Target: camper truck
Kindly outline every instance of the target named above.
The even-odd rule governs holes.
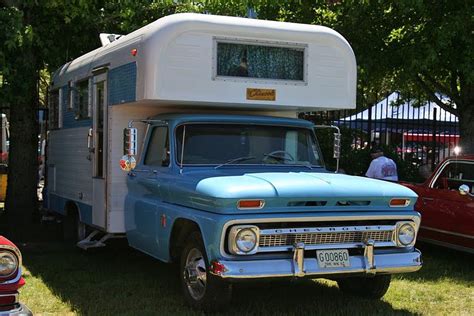
[[[350,45],[340,34],[326,27],[231,17],[194,14],[178,14],[165,17],[65,64],[55,73],[51,87],[50,126],[47,148],[47,176],[44,202],[46,208],[60,216],[66,235],[78,238],[78,246],[85,249],[103,246],[109,238],[125,237],[130,246],[162,261],[179,264],[183,295],[191,306],[204,310],[223,308],[229,303],[234,282],[275,278],[329,278],[337,281],[342,291],[373,298],[381,298],[389,287],[391,274],[417,271],[422,265],[420,252],[414,247],[421,216],[413,209],[417,195],[399,184],[329,172],[325,167],[312,122],[296,119],[299,112],[355,108],[356,99],[356,60]],[[335,157],[339,153],[336,136]]]

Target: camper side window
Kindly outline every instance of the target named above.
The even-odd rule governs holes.
[[[90,119],[89,112],[89,80],[83,80],[85,81],[78,82],[75,87],[75,114],[75,120]]]
[[[297,46],[293,47],[249,44],[243,43],[217,42],[217,56],[216,60],[217,76],[265,79],[292,81],[305,81],[304,73],[305,69],[305,47]]]
[[[147,151],[145,157],[144,164],[152,166],[162,166],[164,167],[169,166],[170,158],[168,128],[164,126],[153,127],[148,145]]]
[[[49,103],[49,129],[55,129],[59,128],[59,90],[55,90],[50,92]]]

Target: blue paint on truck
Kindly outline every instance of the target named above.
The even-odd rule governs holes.
[[[420,216],[412,209],[417,197],[414,192],[398,184],[371,179],[331,173],[322,167],[314,167],[271,164],[235,164],[217,168],[213,165],[206,166],[202,165],[180,167],[176,154],[178,149],[175,131],[184,124],[231,124],[281,126],[309,129],[312,134],[312,124],[303,120],[257,116],[194,115],[160,115],[154,119],[165,122],[170,133],[169,140],[170,166],[156,166],[152,168],[144,164],[146,152],[128,177],[128,193],[125,208],[126,212],[125,219],[127,234],[130,245],[164,261],[170,261],[170,243],[173,224],[180,219],[186,219],[195,223],[199,227],[209,259],[222,259],[228,256],[222,249],[221,244],[225,226],[229,221],[242,220],[249,223],[257,219],[280,219],[303,220],[342,216],[356,218],[368,215],[376,217],[391,216]],[[240,199],[265,199],[265,207],[258,210],[241,210],[236,206]],[[392,197],[402,197],[410,200],[410,205],[394,209],[388,205]],[[325,202],[321,205],[311,204],[307,206],[297,203],[308,200]],[[346,200],[357,201],[370,201],[370,204],[361,203],[341,206]],[[166,228],[161,225],[161,217],[166,217]],[[150,132],[146,140],[145,149],[150,141]]]

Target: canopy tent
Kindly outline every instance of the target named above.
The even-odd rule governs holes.
[[[414,106],[414,100],[399,104],[399,93],[394,92],[386,98],[371,107],[353,115],[342,118],[334,122],[336,125],[360,129],[365,131],[380,132],[390,131],[396,133],[410,132],[415,133],[432,133],[434,129],[438,134],[457,134],[458,119],[456,115],[450,113],[443,109],[433,102],[426,102],[419,106]]]

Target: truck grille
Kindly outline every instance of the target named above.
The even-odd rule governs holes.
[[[393,230],[387,230],[385,231],[360,231],[338,232],[305,233],[266,234],[260,234],[259,247],[273,247],[292,246],[298,242],[302,242],[308,245],[340,244],[345,244],[362,243],[370,238],[376,242],[392,242],[393,236]]]

